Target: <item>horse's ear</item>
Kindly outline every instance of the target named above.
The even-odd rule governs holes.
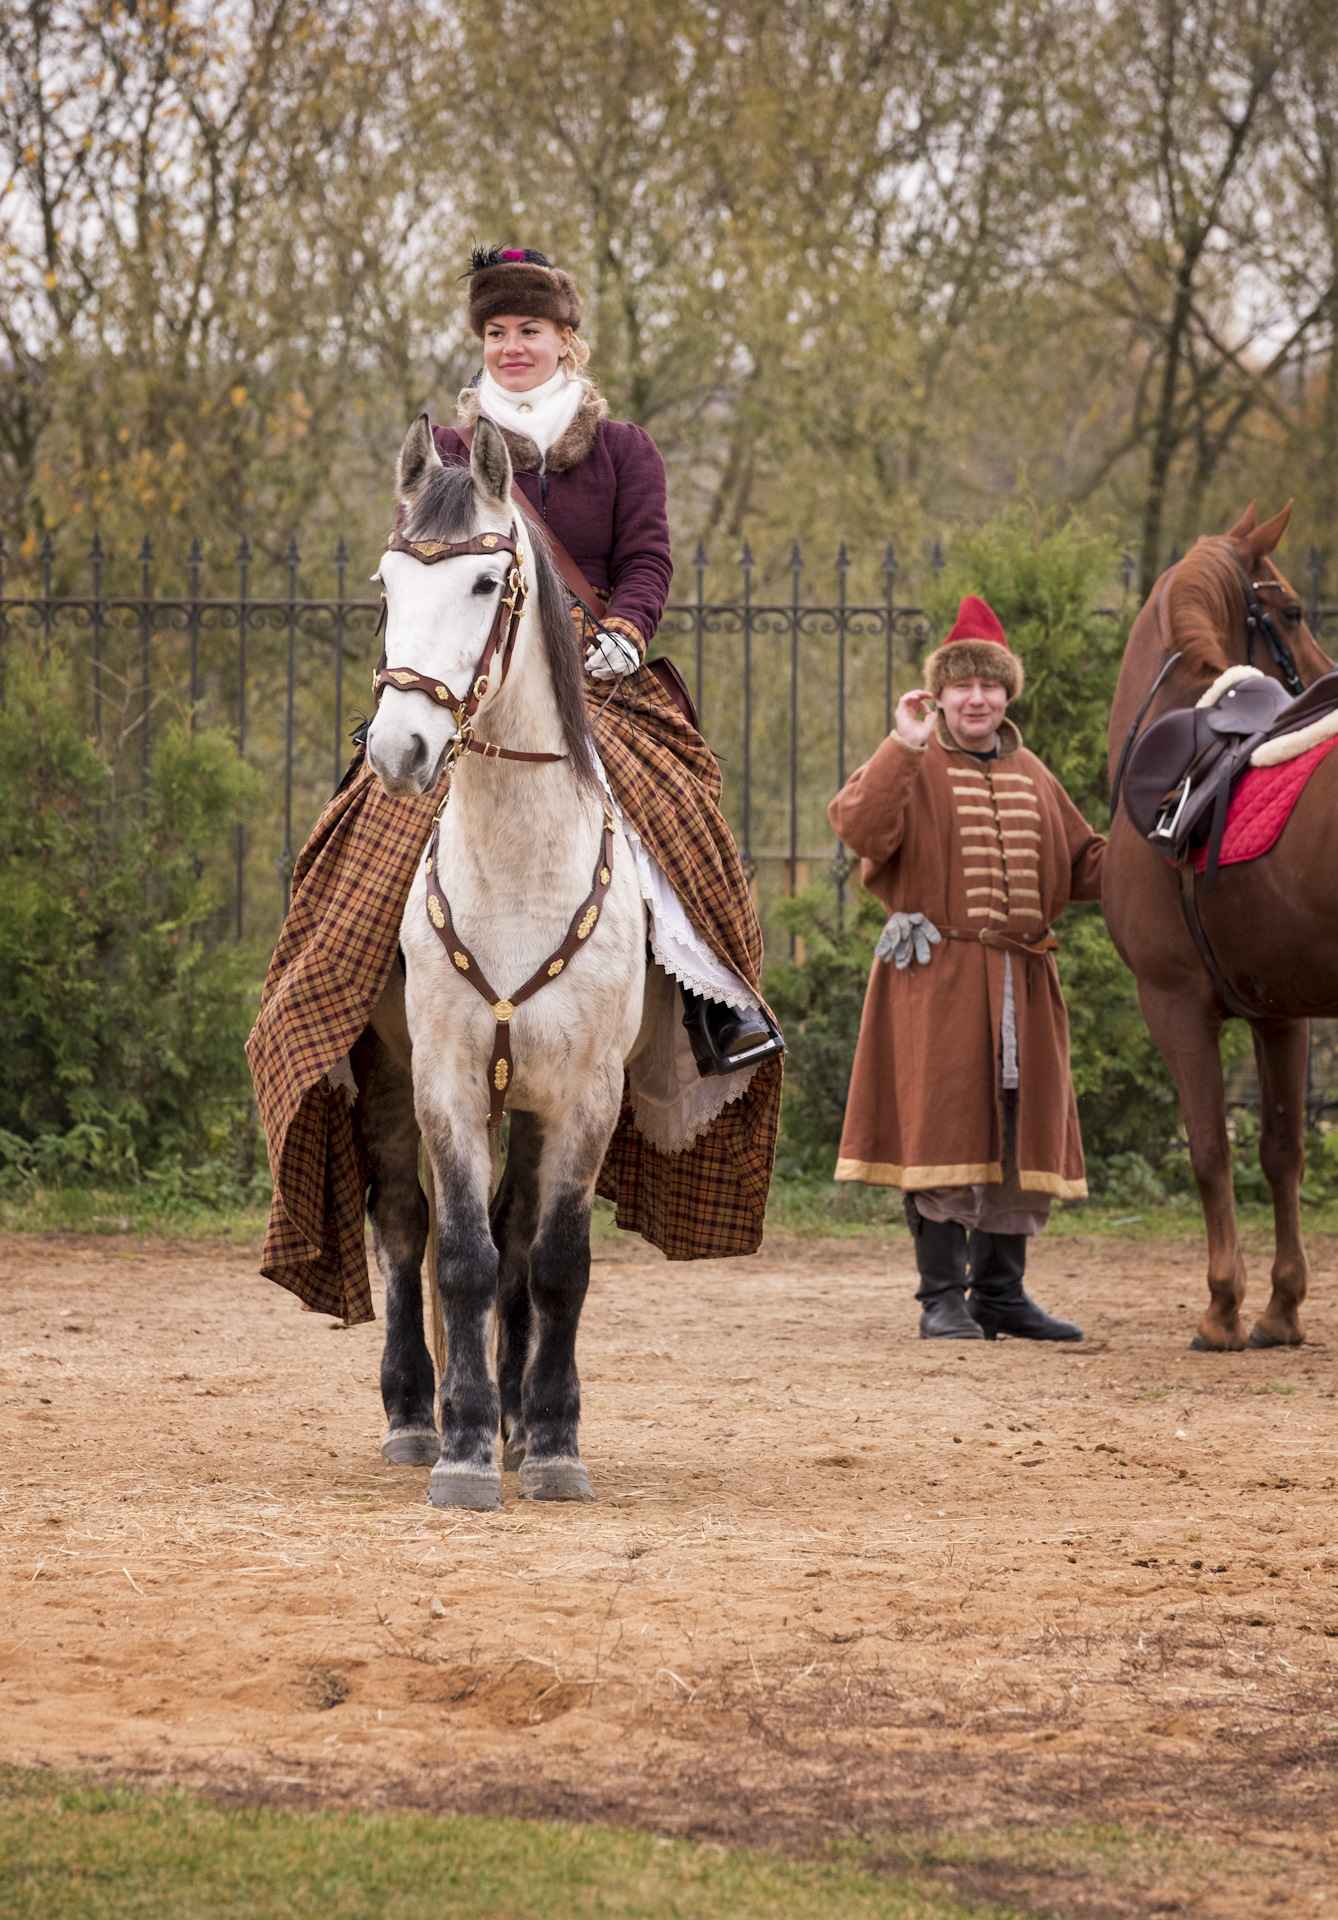
[[[1224,536],[1228,540],[1244,541],[1254,532],[1257,519],[1257,501],[1252,501],[1239,520]]]
[[[1281,511],[1268,521],[1254,530],[1248,541],[1252,567],[1256,566],[1262,557],[1273,552],[1280,542],[1288,524],[1294,503],[1290,499]]]
[[[476,491],[482,501],[492,505],[508,505],[511,495],[512,467],[508,449],[501,430],[485,416],[480,416],[475,429],[471,454],[471,470]]]
[[[398,457],[396,482],[398,495],[405,503],[411,502],[429,473],[443,465],[435,445],[428,416],[423,412],[415,419],[405,438]]]

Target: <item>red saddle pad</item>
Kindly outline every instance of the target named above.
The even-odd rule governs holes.
[[[1256,859],[1269,851],[1278,840],[1310,776],[1325,756],[1338,746],[1338,734],[1291,761],[1272,767],[1250,768],[1241,779],[1231,797],[1220,857],[1221,866]],[[1207,860],[1207,845],[1198,848],[1195,858],[1195,871],[1204,872]]]

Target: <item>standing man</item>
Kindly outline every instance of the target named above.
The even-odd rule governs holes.
[[[1085,1199],[1084,1163],[1069,1067],[1069,1035],[1049,924],[1071,900],[1099,899],[1105,840],[1091,830],[1052,774],[1025,747],[1005,708],[1023,689],[1024,672],[990,606],[968,595],[944,644],[925,662],[926,687],[906,693],[897,704],[894,731],[830,803],[829,818],[842,841],[862,858],[862,879],[891,914],[879,943],[865,1002],[835,1178],[902,1189],[920,1277],[921,1337],[1078,1340],[1082,1329],[1045,1313],[1023,1290],[1027,1237],[1044,1228],[1052,1198]]]

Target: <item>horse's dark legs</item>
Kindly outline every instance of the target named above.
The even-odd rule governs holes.
[[[1272,1191],[1275,1223],[1275,1247],[1271,1298],[1248,1337],[1251,1348],[1301,1344],[1305,1337],[1298,1310],[1307,1292],[1309,1273],[1300,1224],[1300,1189],[1304,1166],[1304,1108],[1310,1025],[1305,1021],[1252,1022],[1261,1101],[1260,1163]]]
[[[429,1496],[434,1505],[496,1510],[502,1505],[496,1451],[500,1406],[494,1363],[499,1262],[490,1230],[487,1206],[489,1168],[486,1138],[465,1145],[444,1117],[423,1115],[424,1131],[433,1165],[437,1199],[437,1270],[448,1340],[447,1371],[439,1389],[441,1451],[431,1476]]]
[[[531,1353],[525,1373],[523,1395],[526,1454],[519,1473],[522,1496],[534,1499],[594,1499],[579,1451],[580,1386],[575,1353],[576,1332],[589,1281],[591,1200],[588,1194],[570,1191],[560,1194],[544,1214],[530,1257],[530,1291],[534,1321]]]
[[[519,1474],[521,1497],[543,1500],[592,1500],[594,1496],[579,1451],[580,1386],[575,1350],[578,1325],[589,1282],[591,1219],[594,1185],[617,1111],[622,1088],[612,1082],[606,1087],[589,1089],[588,1102],[549,1127],[544,1144],[539,1227],[530,1253],[529,1287],[533,1320],[522,1394],[526,1452]]]
[[[389,1426],[382,1443],[382,1457],[393,1464],[431,1464],[440,1450],[433,1409],[434,1373],[423,1332],[422,1270],[429,1211],[418,1176],[419,1132],[415,1115],[406,1028],[403,1052],[369,1025],[351,1051],[351,1062],[358,1087],[361,1126],[372,1169],[369,1204],[376,1258],[385,1288],[386,1337],[381,1366],[381,1391]]]
[[[1238,1350],[1247,1344],[1239,1313],[1245,1294],[1245,1271],[1236,1227],[1230,1142],[1227,1134],[1225,1095],[1219,1045],[1221,1018],[1211,1002],[1139,982],[1139,1000],[1148,1028],[1175,1082],[1187,1130],[1191,1163],[1200,1195],[1208,1241],[1210,1302],[1191,1345],[1202,1350]]]
[[[543,1129],[537,1115],[516,1110],[511,1115],[506,1170],[490,1210],[491,1233],[499,1251],[498,1328],[498,1374],[504,1471],[516,1471],[525,1456],[526,1440],[522,1412],[522,1385],[531,1336],[530,1257],[538,1215],[538,1175],[543,1143]]]

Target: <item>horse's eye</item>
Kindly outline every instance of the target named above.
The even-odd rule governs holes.
[[[1289,622],[1298,623],[1302,620],[1302,608],[1298,605],[1289,605],[1283,609],[1284,616]]]
[[[485,574],[478,577],[472,589],[473,594],[477,596],[489,596],[497,590],[500,583],[494,578]]]

